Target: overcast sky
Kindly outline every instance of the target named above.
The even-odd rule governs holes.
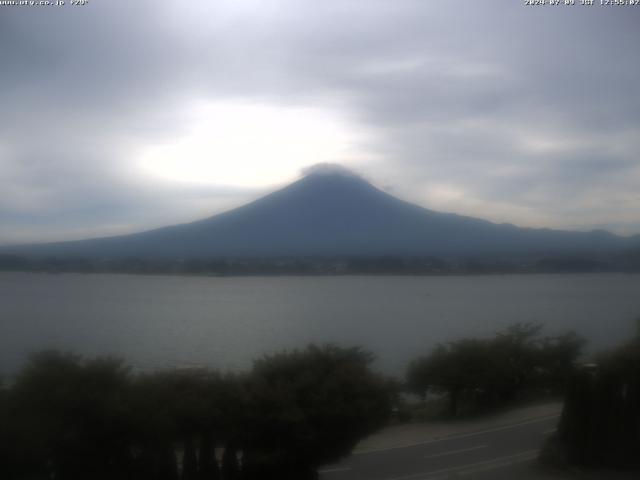
[[[296,179],[304,167],[320,162],[340,163],[359,172],[380,188],[425,207],[522,225],[584,229],[607,228],[622,234],[640,233],[640,6],[526,6],[519,0],[428,1],[424,0],[224,0],[157,1],[91,0],[83,7],[0,6],[0,244],[92,237],[199,219],[243,203]]]

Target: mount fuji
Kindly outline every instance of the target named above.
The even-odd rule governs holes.
[[[509,224],[496,224],[485,220],[430,210],[401,200],[380,190],[359,176],[341,167],[325,166],[313,170],[298,181],[241,207],[199,221],[156,229],[139,233],[113,237],[1,248],[7,254],[113,258],[128,257],[182,259],[191,258],[370,255],[440,256],[461,255],[537,255],[609,253],[640,245],[640,237],[622,237],[603,231],[580,232],[545,229],[522,228]]]

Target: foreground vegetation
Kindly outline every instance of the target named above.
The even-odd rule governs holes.
[[[369,371],[370,355],[358,349],[310,346],[306,350],[271,355],[256,361],[252,371],[241,375],[224,375],[208,369],[133,375],[121,361],[110,359],[84,360],[74,355],[51,352],[40,353],[31,358],[12,384],[0,391],[0,476],[4,479],[56,479],[60,480],[101,479],[171,480],[216,479],[283,479],[300,480],[316,478],[316,466],[334,461],[349,453],[358,440],[382,426],[389,416],[391,399],[388,381]]]
[[[109,358],[88,359],[53,351],[34,354],[12,382],[0,387],[0,478],[10,480],[138,479],[143,480],[308,480],[317,478],[317,468],[349,454],[358,441],[386,424],[398,405],[399,383],[371,372],[371,355],[361,349],[309,346],[305,350],[279,353],[258,359],[249,373],[225,374],[209,369],[175,370],[135,374],[120,360]],[[545,446],[544,457],[556,463],[640,467],[640,322],[637,339],[599,357],[596,365],[578,365],[584,341],[574,333],[542,337],[540,325],[516,324],[490,338],[468,338],[437,346],[429,354],[413,361],[407,370],[406,387],[424,399],[430,396],[447,403],[447,416],[481,412],[538,396],[566,396],[565,406],[557,435]]]
[[[553,337],[542,337],[540,326],[529,324],[516,324],[489,339],[468,338],[437,346],[431,353],[412,362],[407,372],[407,387],[424,398],[431,394],[447,401],[449,417],[464,413],[475,413],[506,405],[516,400],[530,399],[540,395],[554,395],[564,397],[564,407],[557,432],[545,445],[541,458],[547,463],[563,467],[582,466],[640,469],[640,318],[636,337],[626,344],[596,356],[593,363],[578,363],[584,341],[573,332]]]
[[[638,325],[638,332],[635,338],[626,344],[600,355],[595,364],[585,366],[577,371],[569,381],[564,409],[556,435],[550,439],[543,451],[543,460],[564,466],[577,465],[597,467],[613,467],[640,468],[640,319]]]
[[[407,385],[410,390],[425,399],[429,396],[444,397],[448,402],[448,415],[453,418],[461,413],[471,413],[500,407],[516,401],[543,395],[562,395],[564,386],[574,370],[575,363],[581,353],[584,341],[573,332],[551,337],[541,337],[541,326],[532,324],[516,324],[490,338],[466,338],[438,346],[428,355],[414,360],[407,370]]]

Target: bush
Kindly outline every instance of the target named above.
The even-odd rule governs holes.
[[[358,349],[310,346],[306,350],[277,354],[258,360],[250,374],[224,375],[208,369],[158,372],[134,376],[121,361],[109,358],[86,360],[71,354],[44,352],[32,357],[16,378],[11,388],[0,388],[0,476],[6,480],[39,479],[154,480],[237,479],[242,474],[243,480],[276,478],[301,480],[315,477],[315,468],[349,453],[357,441],[381,426],[389,416],[391,397],[387,382],[370,371],[371,355]],[[216,460],[215,448],[223,449],[222,462]]]
[[[541,326],[530,324],[517,324],[489,339],[467,338],[436,346],[430,355],[416,359],[408,367],[406,380],[409,390],[423,397],[429,392],[445,393],[449,400],[449,414],[454,417],[459,413],[461,400],[472,405],[472,409],[489,408],[505,404],[513,400],[525,390],[558,391],[563,387],[582,348],[583,342],[574,332],[554,337],[539,338]]]
[[[305,350],[268,356],[256,362],[251,375],[249,398],[252,428],[247,439],[251,458],[260,471],[270,470],[271,478],[286,479],[314,478],[316,466],[335,461],[348,454],[359,440],[382,426],[390,416],[391,396],[386,381],[369,370],[371,356],[359,349],[346,349],[330,346],[321,347],[311,346]]]
[[[632,341],[600,356],[596,365],[586,367],[572,376],[565,401],[565,406],[560,423],[555,447],[561,450],[565,459],[572,464],[600,466],[640,468],[640,327],[638,337]]]

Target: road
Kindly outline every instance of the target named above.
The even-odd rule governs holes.
[[[433,439],[408,446],[387,448],[354,454],[340,463],[325,468],[320,471],[320,480],[437,480],[455,477],[464,477],[470,479],[516,479],[521,480],[551,478],[548,474],[540,470],[535,461],[539,450],[546,437],[555,430],[559,416],[554,414],[470,433],[459,434],[439,439]]]

